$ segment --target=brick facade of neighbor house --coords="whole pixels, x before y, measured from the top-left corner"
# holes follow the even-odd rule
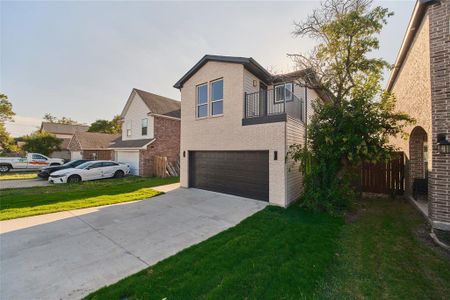
[[[148,146],[146,150],[140,150],[140,166],[139,168],[141,176],[154,176],[154,169],[153,165],[154,161],[154,156],[162,156],[167,157],[168,162],[175,162],[179,160],[180,146],[180,120],[172,118],[155,116],[154,123],[154,136],[156,140]]]
[[[431,79],[432,111],[432,171],[429,177],[429,186],[430,214],[434,227],[442,229],[450,230],[450,154],[443,154],[438,152],[437,145],[437,134],[445,134],[448,140],[450,137],[450,0],[441,0],[432,3],[428,9],[430,26]]]
[[[111,160],[114,158],[113,151],[111,150],[83,150],[82,153],[82,157],[83,159],[100,160]]]
[[[412,193],[412,185],[415,178],[428,178],[428,216],[434,228],[450,230],[450,154],[439,153],[437,145],[437,134],[444,134],[450,140],[450,0],[418,1],[416,5],[394,68],[388,83],[388,90],[394,93],[397,99],[396,110],[407,113],[416,120],[415,124],[408,126],[405,130],[409,135],[408,139],[396,138],[391,140],[392,144],[396,146],[405,153],[407,160],[405,176],[406,180],[406,192],[409,197]]]

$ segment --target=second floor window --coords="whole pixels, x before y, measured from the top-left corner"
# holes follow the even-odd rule
[[[216,115],[222,115],[223,113],[223,80],[221,79],[222,80],[218,80],[211,83],[211,109],[212,109],[211,113],[213,116]]]
[[[142,128],[141,132],[143,136],[146,136],[148,133],[148,119],[146,118],[147,119],[142,119],[141,124],[141,128]]]
[[[277,102],[292,101],[293,99],[293,84],[291,83],[283,83],[285,84],[276,85],[274,88],[274,100],[277,104]]]
[[[127,120],[126,125],[126,134],[127,136],[131,136],[132,134],[132,122],[131,120]]]
[[[208,86],[206,83],[201,85],[197,86],[197,118],[207,117],[208,115]]]

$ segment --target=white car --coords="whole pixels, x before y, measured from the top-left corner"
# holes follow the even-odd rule
[[[85,181],[101,179],[108,178],[119,178],[129,174],[130,170],[129,165],[110,161],[89,161],[78,166],[74,168],[70,168],[57,171],[51,174],[48,180],[51,183],[76,183],[81,181]]]

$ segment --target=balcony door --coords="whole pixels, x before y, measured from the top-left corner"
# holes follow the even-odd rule
[[[264,83],[260,82],[259,97],[259,116],[263,116],[267,115],[267,87]]]

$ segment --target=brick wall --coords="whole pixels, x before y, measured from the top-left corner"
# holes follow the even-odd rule
[[[111,150],[83,150],[82,153],[82,158],[85,159],[105,160],[112,160],[113,158],[113,151]],[[94,155],[95,153],[95,157]]]
[[[442,154],[438,152],[437,145],[437,134],[443,133],[450,139],[450,0],[440,0],[430,5],[429,10],[430,27],[431,79],[432,111],[432,171],[429,178],[429,198],[431,202],[430,212],[434,227],[444,229],[450,230],[450,154]]]
[[[140,176],[153,176],[153,161],[154,156],[163,156],[167,157],[169,162],[174,162],[179,160],[180,146],[180,120],[154,116],[154,134],[156,141],[147,146],[147,150],[140,150]]]

